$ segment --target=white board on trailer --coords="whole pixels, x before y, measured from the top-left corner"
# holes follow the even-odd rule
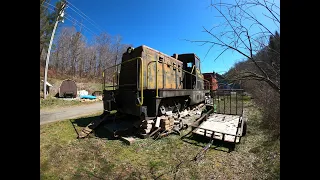
[[[230,135],[225,135],[224,141],[234,142],[234,137],[235,139],[236,135],[241,135],[242,131],[242,126],[238,127],[239,120],[243,117],[236,115],[217,114],[213,114],[208,117],[206,121],[202,122],[199,126],[194,132],[195,133],[200,135],[204,135],[205,130],[203,129],[206,129],[206,135],[207,137],[211,137],[212,133],[214,132],[213,138],[216,139],[222,140],[222,134],[228,134]],[[237,137],[235,142],[239,142],[240,138],[238,137]]]

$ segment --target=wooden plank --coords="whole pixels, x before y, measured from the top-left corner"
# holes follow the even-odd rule
[[[158,128],[151,133],[150,134],[149,136],[151,137],[153,135],[161,129],[159,126]]]
[[[155,122],[152,120],[145,120],[141,123],[144,124],[151,124]]]
[[[155,127],[159,127],[160,125],[160,117],[157,117],[155,125]]]
[[[144,129],[142,130],[143,134],[147,134],[152,130],[150,129]]]
[[[164,120],[166,121],[161,121],[160,124],[170,124],[170,121],[168,120]]]
[[[225,134],[224,141],[230,142],[234,142],[234,140],[235,136],[230,135],[226,135]],[[215,139],[222,140],[223,134],[221,133],[215,132],[213,138]],[[194,133],[204,136],[204,130],[202,129],[198,129],[192,132],[194,132]],[[206,137],[212,138],[211,137],[213,132],[209,130],[208,129],[206,133]],[[240,137],[236,137],[236,142],[238,143],[240,139]]]
[[[126,144],[130,145],[134,143],[135,139],[136,138],[130,137],[122,137],[121,135],[120,139],[124,141]]]
[[[238,124],[240,116],[231,115],[219,114],[215,114],[211,116],[210,115],[208,119],[199,125],[200,128],[202,128],[210,130],[216,132],[226,133],[229,134],[236,135],[237,127],[238,129]]]
[[[141,127],[145,129],[151,129],[152,128],[152,124],[142,124]]]

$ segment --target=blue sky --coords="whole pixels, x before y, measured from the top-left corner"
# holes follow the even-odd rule
[[[142,45],[146,45],[169,55],[176,53],[180,54],[185,53],[196,53],[202,62],[201,67],[202,73],[215,71],[222,73],[226,71],[237,61],[243,57],[235,52],[227,51],[218,59],[213,61],[222,51],[221,47],[212,48],[209,54],[204,58],[210,46],[201,46],[198,44],[185,41],[184,39],[193,40],[212,40],[209,34],[203,32],[203,26],[209,29],[215,25],[219,24],[220,19],[213,16],[218,14],[211,8],[207,8],[210,4],[210,0],[141,0],[137,1],[123,0],[70,0],[69,2],[73,5],[66,9],[66,14],[80,22],[82,21],[85,26],[92,31],[90,32],[84,28],[83,34],[90,40],[92,33],[100,34],[101,29],[109,34],[122,36],[123,43],[132,44],[136,47]],[[263,22],[267,24],[270,29],[279,31],[278,27],[271,23],[263,16],[259,16]],[[95,23],[86,20],[74,11],[74,6],[80,10]],[[58,27],[69,26],[73,24],[67,19]],[[259,9],[254,9],[255,14],[261,13]],[[50,4],[54,5],[57,0],[51,0]],[[279,2],[275,2],[277,3],[280,8]]]

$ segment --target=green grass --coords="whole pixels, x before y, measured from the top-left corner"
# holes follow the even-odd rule
[[[243,96],[243,101],[245,102],[249,102],[251,99],[251,97],[246,95]]]
[[[252,164],[255,169],[260,169],[258,175],[263,179],[280,179],[280,139],[275,139],[273,132],[262,127],[262,115],[258,108],[254,106],[251,102],[245,102],[246,106],[247,106],[246,110],[248,115],[248,125],[246,143],[251,145],[249,146],[245,146],[244,147],[242,143],[239,147],[248,152],[255,155],[256,157]]]
[[[48,78],[48,82],[52,84],[54,86],[50,88],[50,93],[47,97],[47,99],[40,98],[40,109],[48,109],[60,107],[65,107],[81,105],[91,103],[93,102],[80,102],[80,100],[66,100],[55,98],[54,97],[58,92],[59,87],[61,84],[63,80],[59,79],[52,78]],[[94,92],[95,91],[101,91],[102,89],[102,84],[98,82],[86,82],[89,80],[85,80],[77,79],[75,81],[77,85],[78,90],[87,90],[90,94]],[[43,82],[41,81],[44,77],[40,77],[40,97],[43,97],[43,94],[41,90],[43,89]]]
[[[119,140],[108,139],[108,136],[104,128],[99,128],[86,139],[76,139],[77,135],[73,127],[72,121],[78,132],[100,114],[97,114],[79,119],[75,119],[42,125],[40,128],[40,173],[41,179],[279,179],[280,171],[280,158],[279,140],[269,140],[267,132],[262,132],[259,128],[259,123],[261,120],[261,116],[254,106],[249,103],[245,103],[245,107],[250,110],[249,116],[247,136],[242,138],[241,143],[237,146],[236,150],[230,153],[226,153],[227,147],[216,148],[216,144],[212,146],[203,159],[197,162],[191,161],[207,142],[194,141],[194,139],[183,140],[177,135],[171,135],[158,140],[148,139],[138,139],[133,144],[129,146]],[[182,135],[187,134],[185,130]]]

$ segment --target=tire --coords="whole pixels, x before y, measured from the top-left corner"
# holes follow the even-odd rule
[[[243,118],[243,123],[242,136],[245,136],[247,132],[247,118]]]
[[[231,143],[228,149],[228,153],[232,153],[230,152],[235,151],[236,145],[237,144]]]

